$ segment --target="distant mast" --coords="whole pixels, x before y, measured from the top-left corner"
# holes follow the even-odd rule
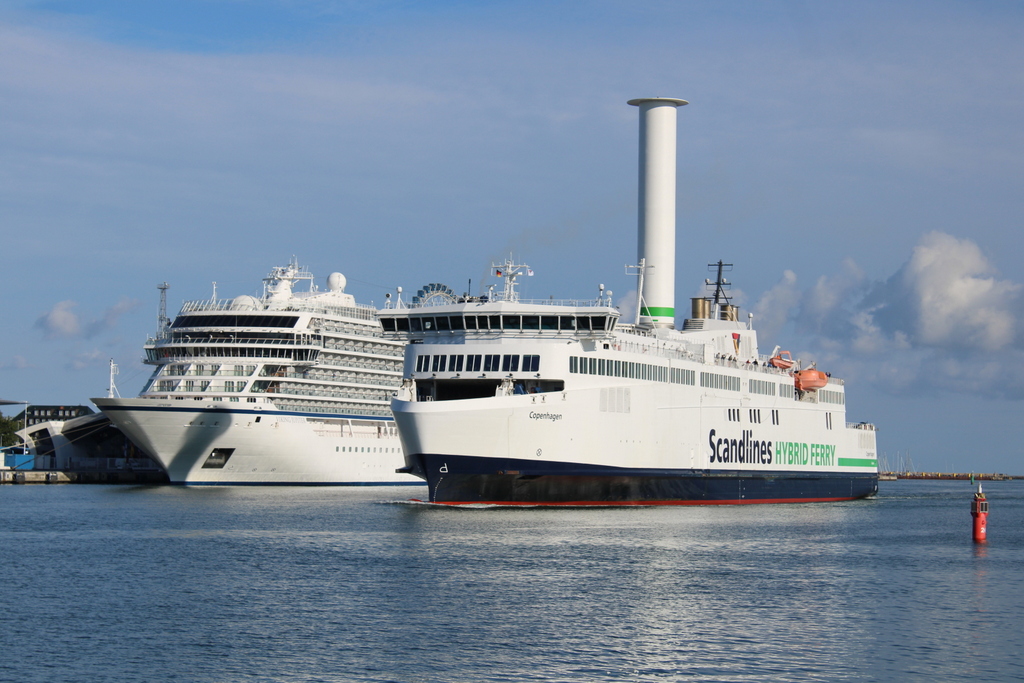
[[[118,366],[114,363],[113,359],[109,359],[109,375],[108,398],[120,398],[115,382],[115,377],[119,372]]]
[[[688,104],[686,100],[671,98],[639,98],[627,102],[640,108],[638,262],[644,264],[639,322],[642,327],[673,328],[675,323],[675,211],[676,189],[676,108]]]
[[[160,301],[158,319],[158,337],[162,337],[166,332],[170,325],[170,321],[167,315],[166,302],[166,293],[169,288],[169,285],[166,281],[157,287],[160,292]]]

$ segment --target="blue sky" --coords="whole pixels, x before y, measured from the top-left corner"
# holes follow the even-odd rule
[[[218,295],[259,294],[261,277],[294,255],[321,278],[338,269],[361,302],[381,304],[387,291],[441,281],[460,291],[485,285],[489,263],[511,251],[534,268],[525,296],[592,297],[602,283],[627,305],[635,281],[622,267],[635,261],[637,111],[624,101],[653,94],[690,100],[679,113],[678,304],[699,293],[708,262],[732,261],[739,304],[755,313],[764,352],[779,344],[848,380],[848,419],[879,424],[881,452],[911,456],[919,469],[1023,472],[1019,426],[1024,388],[1021,282],[1024,142],[1024,6],[1008,2],[434,2],[193,0],[173,2],[0,2],[0,219],[7,272],[0,336],[0,397],[42,403],[80,403],[106,392],[108,358],[120,364],[120,393],[135,395],[148,374],[140,349],[156,324],[159,282],[168,281],[171,314],[184,300]]]

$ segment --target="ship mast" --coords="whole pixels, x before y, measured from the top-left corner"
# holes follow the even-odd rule
[[[716,272],[716,279],[712,281],[706,278],[705,282],[708,287],[715,287],[714,293],[712,315],[713,319],[720,319],[723,307],[729,304],[729,298],[725,290],[731,286],[731,283],[723,277],[723,272],[727,272],[732,270],[734,264],[724,264],[721,260],[714,264],[708,264],[708,269]]]
[[[169,285],[165,280],[162,284],[157,286],[160,291],[160,303],[159,307],[157,336],[162,337],[166,332],[170,323],[167,313],[166,304],[166,295]]]
[[[109,359],[109,375],[108,398],[120,398],[120,397],[115,384],[115,376],[119,373],[118,366],[114,363],[113,359]]]
[[[639,259],[639,264],[634,266],[626,265],[626,272],[632,269],[636,269],[638,281],[636,293],[637,295],[636,301],[634,325],[639,326],[641,319],[641,312],[644,308],[644,301],[643,297],[644,287],[644,273],[647,267],[644,257]]]
[[[492,262],[492,268],[497,276],[503,279],[503,289],[502,300],[509,302],[516,302],[519,298],[518,294],[515,289],[517,277],[525,272],[529,277],[534,274],[527,264],[515,264],[511,257],[505,260],[503,264],[496,264]]]

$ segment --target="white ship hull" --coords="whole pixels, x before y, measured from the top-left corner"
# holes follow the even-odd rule
[[[410,471],[427,480],[432,502],[581,505],[794,502],[851,499],[873,494],[878,487],[874,429],[864,425],[846,425],[844,407],[775,396],[767,397],[691,385],[583,376],[575,378],[588,386],[547,393],[486,397],[453,401],[393,400],[392,407],[402,438]],[[745,388],[754,381],[791,383],[787,375],[769,371],[722,368],[721,373],[737,378]],[[542,358],[556,367],[567,367],[568,357],[549,348]],[[628,363],[652,360],[648,356],[610,352],[606,357]],[[707,366],[686,361],[671,363],[675,370],[707,370]],[[418,346],[419,354],[450,352],[451,347]],[[524,345],[503,350],[541,351]]]
[[[326,414],[307,415],[277,410],[270,403],[250,405],[221,402],[164,401],[149,399],[93,399],[103,412],[140,448],[165,468],[173,484],[200,485],[423,485],[412,475],[395,472],[405,463],[392,420],[378,418],[334,416]]]

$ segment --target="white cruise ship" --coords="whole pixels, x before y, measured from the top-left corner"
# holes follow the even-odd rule
[[[867,497],[877,492],[876,431],[869,423],[847,424],[845,382],[793,360],[787,352],[761,353],[751,317],[744,321],[728,297],[727,264],[715,263],[710,294],[693,300],[691,316],[675,330],[675,110],[687,102],[664,97],[630,101],[641,109],[639,276],[636,320],[623,323],[608,291],[590,301],[525,301],[518,296],[517,281],[529,268],[510,262],[494,266],[505,287],[495,295],[431,306],[395,307],[380,313],[385,335],[406,342],[403,388],[391,403],[405,451],[406,470],[427,481],[430,502],[453,504],[598,505],[705,504],[831,501]]]
[[[404,461],[388,402],[401,380],[403,342],[383,339],[376,309],[356,303],[353,296],[344,292],[346,281],[341,272],[329,275],[326,291],[318,291],[309,272],[294,263],[273,269],[264,280],[264,295],[186,302],[172,324],[161,311],[160,331],[145,344],[146,362],[156,368],[138,399],[97,398],[92,401],[141,449],[165,468],[172,483],[196,485],[207,484],[368,485],[421,484],[416,478],[396,471]],[[305,292],[296,288],[306,282]]]

